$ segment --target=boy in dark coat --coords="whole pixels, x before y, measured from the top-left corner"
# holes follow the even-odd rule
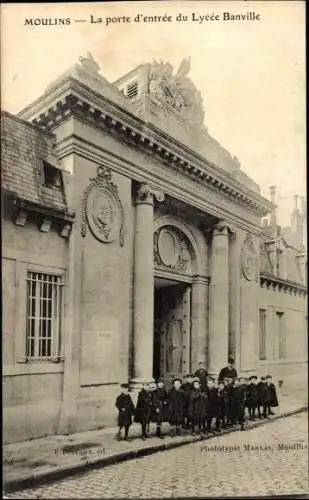
[[[226,404],[228,395],[224,385],[224,381],[220,381],[218,385],[218,391],[217,389],[218,397],[218,416],[219,422],[222,426],[224,429],[226,426]]]
[[[244,429],[244,418],[245,396],[246,398],[245,387],[243,383],[242,384],[239,378],[235,378],[234,380],[233,397],[233,410],[234,408],[233,422],[238,423],[240,424],[242,432]]]
[[[186,401],[185,403],[184,414],[184,427],[188,430],[190,426],[189,405],[190,394],[192,390],[192,385],[193,379],[190,374],[189,374],[185,376],[185,380],[181,387],[184,392]]]
[[[266,409],[267,415],[274,415],[274,414],[271,410],[272,407],[278,407],[279,405],[277,395],[276,388],[272,381],[272,376],[270,375],[265,376],[267,392]]]
[[[267,390],[265,377],[262,376],[257,384],[257,406],[258,416],[260,419],[264,417],[265,419],[267,416],[266,410],[267,398]]]
[[[192,435],[196,435],[196,430],[199,435],[201,433],[202,427],[205,420],[206,414],[206,399],[205,394],[201,392],[200,387],[200,383],[197,379],[193,380],[192,389],[189,394],[189,402],[188,413],[192,427]]]
[[[128,440],[129,429],[132,424],[132,416],[135,410],[133,402],[128,392],[128,384],[121,384],[120,387],[121,391],[116,400],[115,405],[118,410],[118,425],[119,429],[117,435],[117,439],[120,440],[121,438],[121,431],[124,426],[125,432],[124,439]]]
[[[255,417],[257,405],[257,377],[255,376],[250,376],[249,378],[249,382],[247,387],[246,404],[248,408],[249,414],[249,419],[251,420],[255,420]]]
[[[139,423],[141,424],[142,436],[141,436],[144,441],[147,437],[147,427],[150,421],[151,409],[151,399],[150,388],[148,384],[144,384],[143,388],[141,390],[138,395],[138,399],[135,412],[135,422]]]
[[[164,420],[165,405],[166,403],[167,395],[166,391],[160,381],[155,386],[151,392],[151,421],[156,423],[156,437],[163,439],[161,431],[161,425]]]
[[[231,419],[232,393],[232,379],[225,378],[223,382],[224,385],[223,394],[222,393],[224,404],[224,427],[228,427],[231,425],[232,417]]]
[[[207,416],[206,420],[207,422],[207,432],[211,432],[211,426],[213,418],[215,418],[216,426],[216,431],[220,433],[220,426],[218,416],[218,398],[217,389],[214,384],[214,380],[212,377],[208,377],[207,382],[206,394],[207,396],[207,408],[206,412]]]
[[[169,422],[172,428],[171,431],[171,436],[177,435],[181,435],[181,428],[184,422],[184,410],[186,402],[186,398],[184,392],[181,388],[182,383],[180,378],[179,380],[178,378],[173,380],[173,386],[170,390],[168,394],[168,406]]]
[[[160,398],[163,402],[163,420],[161,421],[168,421],[168,392],[166,388],[165,389],[164,381],[160,379],[157,383],[157,386],[160,393]]]

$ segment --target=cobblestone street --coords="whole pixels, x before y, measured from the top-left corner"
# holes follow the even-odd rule
[[[303,494],[308,493],[308,442],[306,438],[308,433],[307,412],[299,414],[264,425],[246,432],[237,432],[209,440],[183,446],[179,448],[96,470],[41,487],[21,491],[8,495],[7,498],[142,498],[225,496]]]

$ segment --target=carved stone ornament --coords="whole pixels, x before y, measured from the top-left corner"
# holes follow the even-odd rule
[[[172,227],[166,226],[154,233],[154,261],[156,265],[168,268],[182,272],[186,272],[190,271],[191,258],[189,250],[185,241]]]
[[[149,94],[157,98],[163,103],[169,105],[186,119],[202,126],[204,118],[203,102],[201,94],[188,76],[190,69],[190,57],[182,61],[176,74],[173,75],[173,67],[168,63],[154,61],[151,67],[149,82]]]
[[[241,252],[241,271],[244,277],[249,281],[256,280],[257,276],[257,256],[254,245],[252,239],[252,234],[247,234],[244,241]]]
[[[113,241],[119,236],[120,247],[124,245],[124,214],[122,205],[118,193],[117,187],[112,181],[111,171],[105,167],[98,167],[96,178],[90,179],[90,183],[85,192],[83,197],[81,210],[82,216],[81,233],[82,237],[86,237],[87,225],[95,238],[104,243],[109,243]]]

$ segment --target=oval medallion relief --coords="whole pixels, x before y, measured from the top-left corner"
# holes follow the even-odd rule
[[[179,253],[178,242],[176,237],[173,233],[166,229],[162,229],[160,232],[158,242],[158,249],[160,257],[162,261],[166,266],[173,267],[177,264],[179,257]]]

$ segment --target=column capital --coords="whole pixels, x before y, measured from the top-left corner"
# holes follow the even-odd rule
[[[136,204],[148,204],[152,205],[154,201],[155,200],[159,202],[163,202],[165,197],[164,193],[156,189],[151,187],[146,183],[142,183],[139,187],[136,194]]]
[[[230,233],[232,229],[230,225],[224,221],[220,221],[213,227],[212,232],[213,236],[217,236],[219,235],[226,236]]]

